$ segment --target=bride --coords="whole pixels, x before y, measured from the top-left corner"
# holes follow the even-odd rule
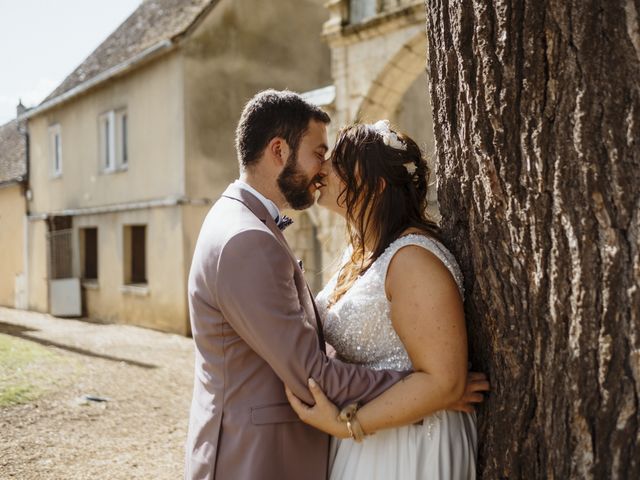
[[[467,377],[467,339],[464,317],[462,276],[455,259],[439,240],[438,227],[425,215],[428,170],[419,148],[411,138],[391,130],[387,120],[372,125],[358,124],[344,128],[339,135],[330,161],[326,162],[319,204],[346,217],[350,243],[338,272],[318,295],[317,302],[324,324],[326,338],[341,360],[375,369],[415,370],[412,374],[366,405],[348,405],[341,411],[327,399],[312,379],[308,382],[317,404],[310,408],[286,389],[290,403],[303,421],[334,436],[332,443],[333,459],[330,472],[330,480],[415,479],[475,479],[476,437],[475,413],[455,407],[464,390]],[[477,391],[489,389],[484,383]]]

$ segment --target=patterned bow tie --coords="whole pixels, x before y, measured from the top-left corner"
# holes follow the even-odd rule
[[[282,215],[276,219],[276,223],[278,228],[282,231],[283,231],[289,226],[294,223],[292,219],[286,215]]]

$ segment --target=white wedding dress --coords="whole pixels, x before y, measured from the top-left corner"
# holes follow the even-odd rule
[[[379,431],[358,443],[350,439],[344,440],[332,439],[332,462],[330,466],[330,480],[412,480],[416,479],[443,480],[465,480],[475,478],[475,467],[477,438],[474,414],[442,410],[426,417],[421,423]],[[450,270],[463,295],[462,275],[453,255],[440,243],[423,235],[411,234],[395,240],[373,264],[333,306],[326,308],[337,281],[337,273],[317,296],[318,309],[323,319],[326,341],[334,347],[340,359],[346,362],[360,364],[372,369],[410,370],[412,366],[410,359],[391,322],[390,303],[386,297],[384,285],[388,266],[395,253],[406,245],[418,245],[435,254]]]

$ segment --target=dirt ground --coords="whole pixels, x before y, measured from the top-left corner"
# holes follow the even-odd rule
[[[52,317],[47,315],[0,308],[0,391],[0,446],[0,479],[177,479],[183,476],[183,446],[186,435],[193,377],[193,348],[191,339],[125,325],[108,325]],[[86,395],[107,401],[87,400]]]

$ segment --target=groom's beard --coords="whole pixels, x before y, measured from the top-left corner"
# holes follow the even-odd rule
[[[303,210],[313,205],[315,198],[310,189],[313,182],[305,173],[298,170],[297,157],[293,152],[289,157],[283,170],[277,178],[277,183],[282,193],[290,207],[295,210]]]

